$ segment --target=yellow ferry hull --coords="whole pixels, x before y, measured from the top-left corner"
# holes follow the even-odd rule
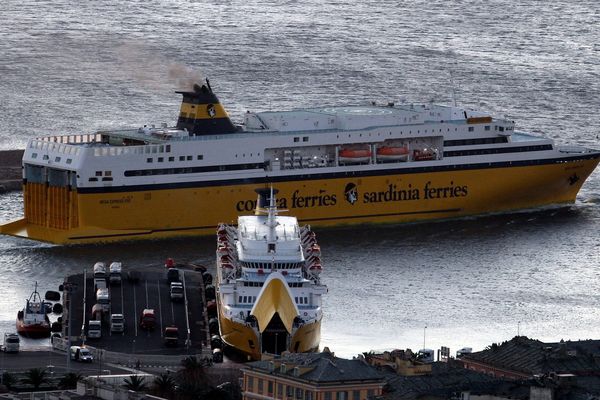
[[[212,234],[219,222],[233,223],[239,214],[252,214],[255,206],[255,189],[272,183],[279,191],[278,207],[290,210],[300,222],[319,227],[369,223],[398,223],[459,217],[573,203],[582,184],[598,164],[598,158],[588,157],[573,161],[523,166],[509,166],[469,169],[368,176],[352,176],[329,178],[309,178],[283,181],[265,178],[261,182],[211,185],[203,181],[196,187],[155,189],[127,191],[122,188],[107,188],[105,193],[58,192],[24,183],[25,218],[0,226],[0,233],[60,244],[72,244],[139,239],[154,239],[178,236]]]
[[[260,360],[261,356],[259,340],[254,330],[246,325],[233,321],[222,314],[220,304],[219,305],[219,323],[221,338],[223,342],[232,347],[252,360]],[[297,352],[305,352],[316,351],[319,346],[320,340],[321,320],[317,322],[305,325],[299,328],[294,334],[290,342],[290,351],[297,348]]]

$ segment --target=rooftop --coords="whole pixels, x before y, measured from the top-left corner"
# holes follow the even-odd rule
[[[247,369],[254,370],[275,375],[288,377],[296,380],[309,381],[315,383],[331,383],[343,381],[373,381],[371,382],[383,381],[383,375],[367,364],[363,360],[355,359],[350,360],[337,357],[326,349],[320,353],[293,353],[280,356],[270,361],[263,360],[246,364]]]

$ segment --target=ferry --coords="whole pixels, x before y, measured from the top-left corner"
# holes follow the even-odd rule
[[[280,354],[285,351],[294,352],[305,352],[318,351],[322,316],[322,296],[327,293],[327,287],[321,283],[320,276],[322,271],[321,252],[314,233],[309,226],[300,227],[295,217],[277,215],[285,210],[278,209],[275,199],[277,189],[257,189],[258,197],[255,215],[239,216],[236,227],[221,223],[217,229],[217,308],[220,334],[222,341],[253,360],[260,360],[263,353]]]
[[[0,233],[60,244],[163,238],[171,236],[211,234],[219,221],[232,222],[240,214],[252,212],[255,208],[254,189],[276,184],[280,192],[277,206],[290,209],[300,221],[316,226],[374,223],[399,223],[507,212],[573,203],[580,188],[599,162],[600,151],[577,146],[558,145],[551,139],[517,131],[514,122],[487,112],[434,104],[374,104],[309,108],[286,111],[247,112],[240,124],[233,124],[207,80],[186,91],[178,92],[183,98],[176,126],[145,126],[137,129],[109,130],[88,134],[33,138],[28,142],[23,159],[24,218],[0,225]]]

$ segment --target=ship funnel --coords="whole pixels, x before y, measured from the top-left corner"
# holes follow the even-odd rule
[[[256,207],[255,211],[255,215],[259,215],[268,213],[268,209],[271,203],[271,192],[274,197],[278,193],[278,189],[265,188],[261,188],[255,190],[258,195]]]
[[[206,135],[234,133],[238,130],[231,121],[227,113],[220,103],[217,97],[213,92],[208,79],[206,79],[206,84],[200,85],[194,83],[193,91],[177,91],[176,93],[182,94],[183,98],[177,123],[177,129],[187,129],[190,135]]]

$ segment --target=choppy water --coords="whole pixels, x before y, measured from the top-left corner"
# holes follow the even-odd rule
[[[378,101],[430,101],[452,103],[455,90],[457,103],[508,115],[524,130],[553,137],[560,142],[599,147],[600,107],[600,4],[593,0],[540,2],[535,0],[513,1],[319,1],[221,2],[172,0],[168,1],[4,1],[0,5],[0,148],[21,148],[29,137],[45,134],[89,133],[97,129],[175,121],[181,97],[174,94],[180,72],[206,74],[231,116],[238,120],[245,111]],[[345,356],[373,348],[422,347],[424,331],[427,347],[449,346],[454,350],[467,345],[477,348],[513,337],[518,332],[545,340],[598,338],[600,323],[599,267],[600,175],[596,171],[583,188],[572,209],[421,225],[318,232],[325,262],[324,279],[330,290],[325,302],[322,344]],[[98,260],[122,259],[126,264],[145,265],[159,262],[169,256],[212,264],[213,238],[63,248],[0,236],[0,332],[14,330],[14,317],[37,279],[43,290],[56,288],[64,276],[90,266]],[[0,195],[0,221],[20,215],[20,193]]]

